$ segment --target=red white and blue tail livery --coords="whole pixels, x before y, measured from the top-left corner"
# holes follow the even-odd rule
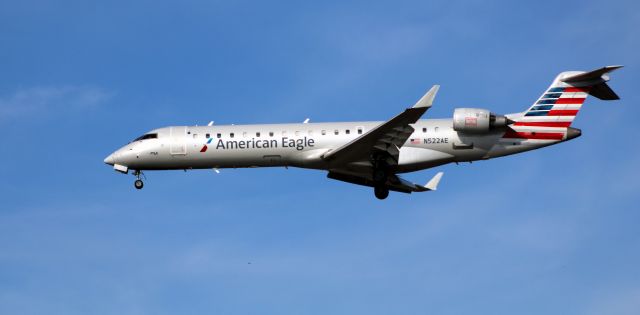
[[[607,74],[623,66],[608,66],[590,72],[570,71],[560,73],[554,80],[551,85],[529,109],[520,115],[509,115],[510,119],[516,121],[511,126],[511,130],[505,133],[504,138],[509,139],[564,140],[568,130],[589,95],[605,100],[615,100],[620,99],[609,87],[606,83],[609,79]]]

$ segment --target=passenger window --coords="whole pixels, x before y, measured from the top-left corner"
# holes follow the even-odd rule
[[[321,130],[321,135],[326,135],[326,130]]]
[[[423,133],[426,133],[427,132],[427,128],[425,127],[423,127],[422,130]]]
[[[195,134],[193,134],[193,139],[197,139],[198,134],[193,133]]]
[[[260,137],[260,132],[256,132],[256,137]]]
[[[300,135],[300,132],[299,131],[295,131],[295,135],[296,137]]]
[[[274,136],[274,132],[269,132],[269,136],[272,137]]]
[[[350,134],[350,130],[348,129],[346,129],[345,132],[348,136]]]
[[[363,131],[362,128],[358,128],[357,131],[358,134],[362,134]]]
[[[221,133],[217,133],[217,138],[221,138]]]
[[[230,133],[230,138],[234,138],[234,133]]]
[[[334,134],[337,135],[339,135],[339,130],[335,129],[337,130],[334,130]]]
[[[206,135],[206,138],[210,138],[210,134],[208,132]]]

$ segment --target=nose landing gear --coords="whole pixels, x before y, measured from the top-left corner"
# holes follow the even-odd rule
[[[134,187],[139,190],[143,188],[144,184],[141,178],[142,177],[145,175],[141,172],[142,171],[136,170],[133,173],[133,175],[137,178],[134,183]],[[146,180],[146,177],[145,178]]]

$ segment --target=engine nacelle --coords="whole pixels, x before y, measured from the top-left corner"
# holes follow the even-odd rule
[[[491,113],[490,110],[473,108],[458,108],[454,110],[453,119],[453,129],[456,131],[468,133],[485,133],[495,129],[503,128],[512,123],[513,122],[504,116]]]

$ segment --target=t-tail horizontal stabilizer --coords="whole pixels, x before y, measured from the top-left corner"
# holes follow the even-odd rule
[[[561,81],[575,87],[591,87],[588,92],[589,94],[602,100],[617,100],[620,98],[606,83],[609,79],[608,73],[623,67],[620,65],[615,65],[611,66],[607,66],[602,68],[587,72],[577,74],[567,77],[561,79]]]

